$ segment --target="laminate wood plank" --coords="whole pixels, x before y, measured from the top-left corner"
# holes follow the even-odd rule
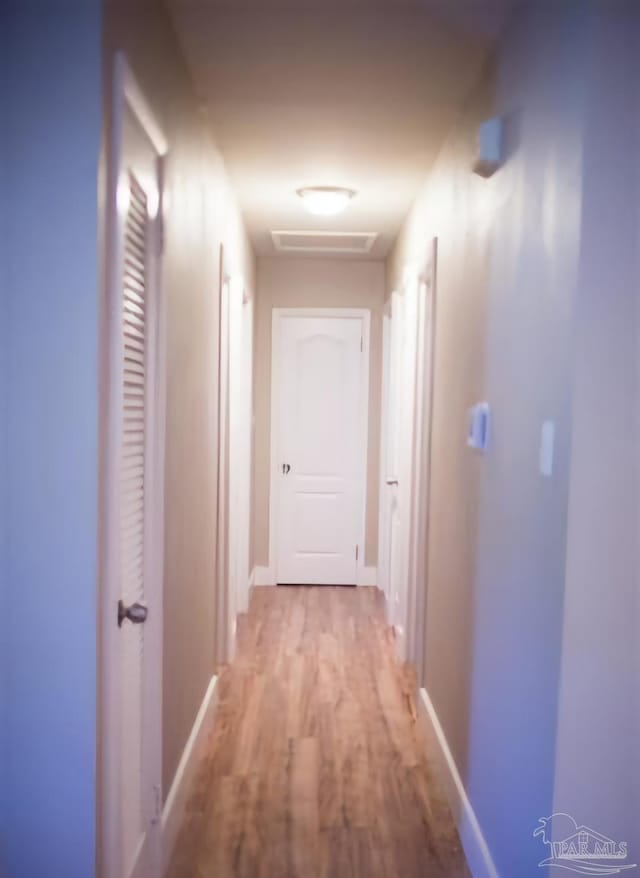
[[[248,615],[239,624],[236,661],[220,673],[218,710],[204,757],[200,765],[167,878],[400,878],[470,878],[452,818],[429,751],[433,744],[424,740],[416,723],[413,676],[396,662],[392,632],[385,623],[382,597],[375,588],[290,587],[254,589]]]
[[[318,765],[319,761],[318,742],[317,738],[303,738],[291,741],[291,749],[292,753],[290,798],[292,862],[294,874],[314,876],[319,873],[319,818]]]

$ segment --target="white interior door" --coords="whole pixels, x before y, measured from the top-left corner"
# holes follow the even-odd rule
[[[401,294],[392,294],[389,342],[388,382],[384,420],[383,461],[384,483],[382,487],[381,507],[380,557],[388,567],[387,599],[390,621],[394,625],[399,656],[421,667],[426,578],[426,553],[430,464],[433,335],[433,266],[426,282],[407,274]]]
[[[403,422],[404,410],[405,344],[404,299],[400,294],[393,292],[391,310],[391,328],[389,374],[389,417],[387,421],[388,434],[386,446],[387,453],[385,486],[386,496],[385,501],[388,507],[386,540],[389,575],[388,605],[389,615],[399,641],[404,642],[406,628],[405,621],[404,581],[407,557],[403,551],[403,508],[400,479],[404,480],[403,461]]]
[[[382,376],[380,465],[378,545],[378,586],[383,592],[387,601],[391,602],[390,575],[390,541],[389,536],[391,517],[391,493],[387,485],[387,477],[394,467],[389,462],[390,446],[391,412],[391,395],[390,391],[391,377],[391,311],[383,315]]]
[[[363,427],[363,396],[367,393],[364,360],[367,356],[363,317],[281,316],[274,337],[274,391],[277,402],[277,473],[277,552],[276,575],[278,584],[356,585],[360,553],[359,543],[364,510],[364,463],[366,459],[366,431]]]
[[[103,872],[107,878],[151,878],[156,875],[160,860],[158,823],[161,801],[161,700],[163,453],[163,386],[159,328],[160,320],[159,273],[161,253],[159,223],[161,196],[159,134],[154,140],[142,120],[149,117],[120,58],[117,85],[123,99],[116,107],[114,126],[109,302],[109,395],[105,535],[106,561],[104,619],[104,655],[105,723],[103,727],[104,769],[104,823],[101,842]]]

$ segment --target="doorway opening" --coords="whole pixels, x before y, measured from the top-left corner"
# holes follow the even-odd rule
[[[408,271],[405,275],[402,290],[393,293],[383,326],[383,403],[381,433],[379,556],[379,584],[386,597],[389,620],[395,630],[398,657],[413,663],[421,680],[423,662],[427,580],[426,548],[428,544],[434,356],[436,255],[435,238],[424,272]]]

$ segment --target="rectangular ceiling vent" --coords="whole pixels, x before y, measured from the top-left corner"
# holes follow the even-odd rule
[[[275,248],[278,252],[291,253],[354,254],[364,255],[370,252],[377,238],[377,233],[296,231],[272,231],[271,235]]]

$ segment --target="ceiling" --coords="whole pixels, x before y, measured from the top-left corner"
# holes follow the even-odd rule
[[[274,253],[271,230],[377,232],[378,238],[367,258],[384,259],[436,154],[482,70],[491,44],[503,25],[512,0],[274,0],[169,0],[175,25],[200,98],[208,110],[215,136],[225,159],[252,242],[258,254]],[[343,215],[332,218],[310,217],[294,191],[311,185],[343,185],[359,191]]]

